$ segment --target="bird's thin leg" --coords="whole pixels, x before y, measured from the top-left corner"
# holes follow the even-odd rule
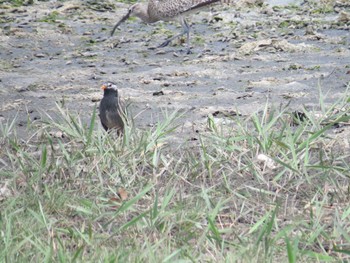
[[[187,40],[188,50],[189,48],[189,38],[190,28],[185,20],[185,19],[182,18],[180,21],[181,24],[183,28],[183,32],[180,33],[166,40],[165,42],[158,46],[158,48],[161,48],[166,46],[172,41],[177,38],[182,36],[186,34],[187,36]]]
[[[183,21],[182,25],[184,29],[184,31],[187,35],[187,54],[188,54],[192,53],[190,49],[190,27],[187,23],[185,19],[181,20]]]
[[[186,32],[182,32],[182,33],[176,35],[168,39],[160,45],[159,44],[158,48],[162,48],[165,47],[170,44],[170,42],[179,37],[184,36],[182,35],[186,34]]]

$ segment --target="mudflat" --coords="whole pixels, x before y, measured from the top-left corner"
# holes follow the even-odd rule
[[[249,4],[245,0],[229,6],[215,5],[190,15],[192,54],[186,55],[185,43],[179,40],[164,48],[153,49],[168,37],[182,30],[178,24],[160,22],[153,25],[142,24],[138,19],[130,19],[120,26],[113,37],[109,35],[114,25],[126,12],[129,5],[112,1],[40,1],[16,6],[12,1],[0,4],[0,47],[0,117],[2,122],[10,122],[15,116],[19,135],[26,137],[27,122],[43,119],[47,114],[54,117],[57,110],[55,102],[61,103],[81,116],[82,120],[89,123],[94,107],[102,97],[101,84],[107,81],[114,81],[119,87],[121,96],[129,101],[130,107],[136,126],[140,128],[154,125],[162,116],[162,112],[178,110],[185,113],[180,121],[186,135],[191,136],[191,131],[204,129],[209,114],[219,121],[237,114],[246,115],[260,110],[267,106],[287,107],[292,111],[319,107],[320,92],[326,104],[332,104],[349,93],[350,69],[350,36],[349,3],[345,1],[330,2],[330,8],[317,2],[300,3],[281,6]]]

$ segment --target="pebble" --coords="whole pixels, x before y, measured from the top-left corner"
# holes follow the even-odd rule
[[[38,58],[42,58],[46,57],[46,55],[42,53],[37,53],[33,55]]]

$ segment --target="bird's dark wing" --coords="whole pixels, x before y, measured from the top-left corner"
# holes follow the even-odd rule
[[[106,110],[106,114],[107,124],[108,128],[115,128],[119,130],[123,129],[123,121],[120,115],[120,114],[119,110],[115,109],[108,109],[110,110]]]
[[[102,121],[101,119],[101,123],[103,127],[107,132],[108,130],[108,128]]]
[[[222,0],[205,0],[201,1],[191,1],[194,2],[191,7],[190,6],[187,10],[183,10],[182,13],[184,13],[192,11],[198,9],[202,7],[204,7],[217,2],[219,2]]]
[[[105,130],[108,130],[106,114],[106,108],[107,100],[104,96],[104,99],[103,97],[100,103],[99,110],[99,114],[100,120],[102,125]]]

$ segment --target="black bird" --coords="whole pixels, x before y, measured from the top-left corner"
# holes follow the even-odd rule
[[[101,88],[104,90],[104,96],[100,102],[99,111],[99,115],[103,128],[107,131],[111,129],[116,129],[118,134],[122,134],[124,129],[124,124],[123,120],[121,116],[123,113],[122,104],[118,95],[117,85],[111,82],[104,83]]]

